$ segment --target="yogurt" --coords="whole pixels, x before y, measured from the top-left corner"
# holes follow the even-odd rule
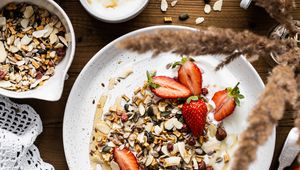
[[[89,6],[93,12],[98,14],[100,16],[109,20],[115,20],[122,19],[127,16],[129,16],[128,17],[134,13],[135,13],[143,6],[144,6],[146,0],[86,0]]]

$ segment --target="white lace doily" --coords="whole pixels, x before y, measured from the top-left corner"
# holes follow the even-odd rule
[[[38,151],[37,147],[33,145],[36,138],[42,131],[42,123],[40,118],[36,112],[28,105],[22,105],[16,104],[9,100],[8,98],[0,96],[0,170],[54,170],[53,166],[47,163],[43,162]]]

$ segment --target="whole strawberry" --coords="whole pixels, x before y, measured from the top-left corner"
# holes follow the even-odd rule
[[[201,136],[205,127],[207,114],[208,110],[206,105],[205,102],[204,102],[196,97],[197,96],[191,96],[183,105],[182,110],[182,114],[185,121],[191,130],[194,136],[197,137]],[[193,98],[192,99],[192,100],[189,99]]]

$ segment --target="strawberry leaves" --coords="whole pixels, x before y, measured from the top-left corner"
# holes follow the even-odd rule
[[[240,106],[240,99],[244,99],[246,97],[240,93],[240,90],[238,86],[239,86],[240,82],[238,82],[235,86],[234,88],[227,87],[229,88],[225,89],[228,91],[228,95],[231,97],[233,97],[237,106]]]
[[[189,57],[183,56],[181,60],[182,61],[177,61],[173,63],[171,63],[171,67],[169,67],[173,69],[176,68],[177,66],[181,66],[188,61],[190,61],[194,62],[195,60],[193,58]]]
[[[148,70],[146,73],[147,77],[147,82],[150,87],[154,89],[161,87],[160,86],[160,85],[153,82],[153,78],[156,74],[156,72],[151,72],[151,74]]]

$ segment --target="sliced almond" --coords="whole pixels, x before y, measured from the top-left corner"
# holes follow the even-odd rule
[[[170,157],[165,159],[165,163],[164,166],[167,167],[174,166],[178,166],[180,164],[181,158],[179,157]]]
[[[29,21],[29,19],[25,18],[26,19],[22,19],[20,23],[21,25],[24,29],[28,27]]]
[[[7,39],[6,43],[8,44],[6,45],[12,45],[15,39],[15,36],[13,35],[8,38]]]
[[[208,14],[210,13],[212,9],[210,5],[211,4],[205,4],[204,11],[207,15]]]
[[[59,40],[67,47],[68,47],[68,43],[64,37],[60,36],[58,36]]]
[[[44,30],[46,30],[46,33],[42,36],[45,38],[49,37],[53,30],[54,29],[52,25],[49,24],[45,26]]]
[[[27,6],[25,9],[24,13],[23,13],[25,18],[27,18],[27,19],[31,17],[34,13],[33,7],[31,6]]]
[[[213,10],[216,11],[221,11],[222,10],[223,0],[218,0],[214,3],[213,8]]]
[[[153,123],[149,122],[151,123],[147,123],[145,127],[145,130],[149,133],[150,133],[153,127]]]
[[[56,34],[51,34],[49,38],[50,40],[50,44],[52,45],[58,41],[58,38]]]
[[[178,0],[173,0],[171,3],[172,8],[173,7],[177,4]]]
[[[203,23],[205,19],[203,18],[205,17],[200,17],[196,18],[195,22],[197,25]]]
[[[8,88],[12,86],[12,83],[10,81],[6,81],[2,80],[0,82],[0,87],[3,88]]]
[[[32,38],[31,38],[26,35],[21,39],[21,45],[25,45],[25,46],[29,44],[32,40]]]
[[[6,18],[4,17],[0,17],[0,27],[2,27],[6,25]]]
[[[152,155],[148,155],[147,157],[146,164],[145,162],[146,167],[151,165],[152,161],[153,163],[154,157]]]
[[[96,122],[95,128],[104,134],[108,134],[109,133],[111,129],[110,128],[106,123],[107,122],[101,121],[97,123]]]
[[[155,127],[154,125],[154,132],[156,135],[160,135],[161,131],[162,133],[162,128],[160,126],[156,125]]]
[[[166,12],[168,7],[168,3],[167,0],[161,0],[161,11]]]
[[[7,53],[3,43],[4,42],[0,41],[0,62],[4,62],[5,61],[7,57]]]
[[[33,37],[38,38],[40,38],[44,36],[48,31],[46,30],[37,30],[39,31],[35,31],[32,33]]]

